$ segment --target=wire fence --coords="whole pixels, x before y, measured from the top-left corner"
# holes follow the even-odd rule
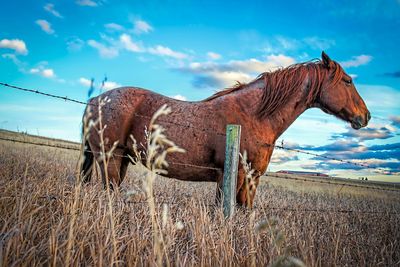
[[[288,147],[283,145],[278,145],[265,143],[261,143],[257,141],[255,141],[261,145],[274,147],[275,148],[302,154],[335,161],[342,163],[348,164],[368,169],[373,172],[385,175],[391,175],[395,174],[386,169],[378,167],[371,166],[363,163],[355,162],[349,160],[341,159],[319,154],[295,148]],[[62,96],[43,92],[38,90],[30,89],[17,86],[6,83],[0,82],[2,86],[13,89],[37,94],[58,99],[75,103],[87,106],[94,106],[98,107],[98,104],[77,100],[66,96]],[[226,136],[225,134],[213,132],[208,130],[204,128],[200,128],[194,127],[188,124],[183,124],[178,122],[165,120],[157,120],[163,123],[173,124],[180,127],[188,128],[192,128],[197,131],[201,131],[216,135]],[[200,166],[192,164],[185,163],[171,162],[172,164],[184,166],[192,167],[215,170],[222,170],[219,168],[212,167],[206,166]],[[150,120],[152,117],[140,114],[133,114],[138,117],[142,117]],[[32,145],[51,146],[47,144],[40,144],[36,143]],[[59,148],[70,149],[74,149],[69,147],[57,146]],[[14,140],[10,140],[8,141],[21,142]],[[122,154],[118,156],[124,157]]]
[[[371,190],[388,191],[396,192],[400,193],[400,189],[396,189],[377,187],[356,184],[344,183],[337,180],[332,181],[319,179],[312,179],[295,176],[290,176],[279,174],[266,173],[262,176],[278,178],[279,179],[293,180],[305,182],[317,183],[322,184],[327,184],[341,186],[346,186],[351,187],[362,188]],[[33,145],[37,146],[46,147],[78,151],[82,150],[77,145],[76,147],[70,146],[57,145],[46,143],[42,143],[16,139],[12,138],[8,138],[0,137],[0,140],[18,143]],[[223,171],[219,168],[205,166],[193,165],[195,164],[182,163],[167,161],[173,165],[179,165],[189,167],[207,169],[221,171]],[[129,156],[113,154],[113,156],[129,158]],[[98,154],[102,154],[99,151]],[[92,153],[96,153],[96,152],[89,152]],[[333,179],[331,178],[325,178],[328,179]]]

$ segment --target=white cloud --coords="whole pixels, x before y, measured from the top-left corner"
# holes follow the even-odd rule
[[[11,60],[18,68],[19,71],[24,73],[26,72],[25,68],[27,64],[26,62],[20,61],[16,55],[14,54],[6,53],[8,54],[2,54],[2,58]]]
[[[95,7],[99,5],[99,2],[98,2],[91,0],[77,0],[76,3],[77,4],[81,6],[86,6]]]
[[[186,97],[179,94],[178,94],[174,96],[172,96],[172,98],[183,101],[186,101],[188,99]]]
[[[146,21],[141,20],[137,20],[135,21],[134,22],[134,30],[133,30],[136,34],[147,33],[153,30],[152,26],[147,23]]]
[[[171,57],[177,59],[184,59],[188,57],[188,55],[183,53],[174,51],[171,49],[170,48],[159,45],[155,46],[157,47],[152,47],[148,49],[148,52],[152,54],[157,55]]]
[[[374,113],[378,112],[382,115],[391,112],[400,113],[400,108],[398,99],[400,99],[400,91],[395,88],[383,85],[372,85],[360,84],[356,87],[365,101],[372,114],[372,117],[374,117]],[[379,97],[376,96],[379,95]]]
[[[116,82],[110,81],[106,81],[103,86],[102,89],[107,91],[108,90],[115,89],[113,88],[121,87],[121,84],[120,84]]]
[[[116,82],[112,81],[104,81],[104,83],[93,83],[93,86],[101,89],[106,91],[109,90],[116,88],[123,86],[122,85]],[[92,85],[92,81],[90,79],[83,77],[82,77],[78,79],[78,82],[85,87],[89,87]]]
[[[285,50],[292,50],[297,49],[300,45],[300,41],[299,41],[295,39],[281,36],[277,36],[276,39],[279,45]]]
[[[98,50],[98,51],[100,55],[101,56],[105,58],[113,58],[118,56],[119,55],[119,51],[117,47],[111,46],[106,46],[94,40],[89,40],[88,43],[88,45]]]
[[[51,25],[48,21],[44,20],[36,20],[36,22],[35,23],[39,25],[42,30],[48,34],[54,34],[55,31],[52,29]]]
[[[221,55],[217,53],[213,52],[208,52],[207,55],[209,59],[213,60],[217,60],[221,58]]]
[[[55,11],[55,7],[54,4],[50,3],[49,3],[45,5],[44,8],[47,11],[53,15],[59,18],[63,18],[63,17],[56,9]]]
[[[26,55],[28,54],[28,51],[26,45],[24,41],[19,39],[11,39],[13,40],[6,39],[2,39],[0,42],[0,48],[5,48],[15,50],[15,52],[19,54]]]
[[[141,52],[142,50],[138,44],[132,41],[131,37],[130,36],[126,34],[122,34],[120,37],[120,41],[124,49],[129,50],[127,51],[137,52]]]
[[[91,80],[90,80],[86,78],[82,77],[78,80],[80,84],[86,87],[90,87],[92,83]]]
[[[220,86],[224,87],[233,85],[236,81],[243,82],[249,82],[254,77],[263,72],[275,70],[279,67],[284,67],[296,63],[293,58],[280,54],[276,55],[272,54],[267,56],[264,62],[253,58],[245,60],[232,60],[226,63],[206,62],[194,62],[185,67],[179,68],[182,70],[194,74],[195,78],[193,82],[195,87],[211,87]]]
[[[268,53],[285,53],[289,51],[301,51],[310,48],[314,50],[319,50],[319,51],[328,49],[336,44],[335,40],[327,38],[320,37],[314,36],[297,39],[292,38],[284,36],[274,36],[276,37],[271,37],[266,40],[258,40],[263,46],[262,50]]]
[[[309,46],[313,49],[322,50],[326,50],[335,45],[336,43],[334,40],[322,38],[314,36],[315,37],[308,37],[303,39],[304,43]]]
[[[109,23],[104,25],[107,30],[114,31],[123,31],[124,29],[124,27],[116,23]]]
[[[339,63],[344,67],[356,67],[367,64],[368,63],[372,60],[372,56],[368,55],[361,55],[357,56],[353,56],[350,60],[341,62]]]
[[[81,50],[85,43],[84,41],[76,37],[72,37],[66,42],[67,46],[67,49],[72,52],[79,51]]]
[[[39,66],[35,68],[31,68],[29,71],[29,73],[34,74],[36,74],[46,78],[55,78],[56,76],[54,70],[50,68],[46,68],[42,65],[39,65]]]

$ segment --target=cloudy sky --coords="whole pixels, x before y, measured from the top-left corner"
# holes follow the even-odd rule
[[[95,95],[118,86],[136,86],[150,89],[165,95],[185,100],[200,100],[238,81],[244,82],[252,80],[261,72],[320,57],[321,51],[325,51],[351,74],[360,93],[372,113],[372,119],[368,128],[355,132],[347,124],[317,110],[307,110],[279,140],[288,146],[327,156],[380,168],[378,172],[389,171],[391,175],[383,175],[364,168],[291,152],[276,150],[270,167],[272,171],[283,169],[319,171],[343,177],[379,179],[390,181],[400,181],[400,139],[399,135],[400,119],[400,31],[400,0],[328,1],[293,1],[284,5],[262,1],[181,1],[122,1],[100,0],[54,1],[26,1],[17,0],[3,2],[0,14],[0,81],[86,101],[91,80],[94,79]],[[84,106],[0,87],[0,128],[78,141],[80,137],[80,121]]]

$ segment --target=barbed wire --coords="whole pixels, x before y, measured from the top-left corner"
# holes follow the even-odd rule
[[[328,156],[310,152],[294,148],[287,147],[282,145],[278,145],[265,143],[256,142],[263,145],[270,146],[280,149],[291,151],[307,155],[311,155],[317,157],[335,161],[352,165],[369,169],[376,173],[387,175],[394,175],[394,173],[386,169],[378,167],[375,167],[362,163],[353,162],[349,160],[340,159]],[[2,86],[14,89],[38,94],[59,99],[76,103],[84,105],[94,106],[98,107],[98,105],[89,102],[85,102],[67,97],[68,96],[61,96],[53,94],[43,92],[36,90],[25,88],[13,85],[6,83],[0,82]],[[192,128],[197,130],[195,131],[201,131],[216,135],[225,136],[227,135],[224,133],[211,132],[204,128],[202,129],[197,128],[190,125],[181,124],[177,122],[166,121],[164,120],[159,120],[159,122],[167,123],[186,128]],[[135,116],[144,118],[151,119],[151,117],[146,115],[138,114],[134,114]],[[204,168],[208,168],[210,167],[201,166]],[[179,165],[179,162],[174,164]],[[110,108],[114,111],[116,109]],[[184,163],[188,166],[190,165]],[[216,167],[212,169],[217,169]]]
[[[49,147],[56,148],[65,149],[77,151],[81,151],[81,149],[77,147],[73,147],[58,145],[54,145],[46,143],[41,143],[22,140],[0,137],[0,140],[27,144],[39,146]],[[219,171],[223,170],[220,168],[198,165],[187,163],[182,163],[178,162],[168,161],[168,163],[174,165],[190,167],[202,169],[206,169]],[[112,156],[131,159],[130,157],[125,155],[113,154]],[[103,153],[99,152],[95,152],[86,150],[85,152],[88,152],[94,154],[100,155]]]
[[[317,157],[324,158],[330,160],[338,161],[339,162],[353,165],[379,171],[378,173],[385,174],[393,175],[393,173],[383,168],[378,167],[374,167],[366,164],[354,162],[347,160],[340,159],[328,156],[310,152],[294,148],[287,147],[280,145],[276,145],[273,147],[280,149],[292,151],[303,154],[310,155]]]
[[[382,188],[370,186],[358,185],[346,183],[328,181],[324,180],[315,180],[304,178],[288,176],[280,175],[270,173],[266,173],[262,175],[268,177],[268,176],[277,178],[281,179],[294,180],[308,182],[338,185],[351,187],[364,188],[372,190],[391,191],[396,192],[400,192],[400,190],[387,188]],[[80,151],[80,148],[76,147],[65,146],[48,144],[49,143],[41,143],[22,140],[8,138],[0,137],[0,140],[13,142],[33,145],[40,146],[56,148],[61,149],[65,149],[77,151]],[[222,171],[222,169],[214,167],[196,165],[192,164],[186,163],[173,162],[169,161],[170,164],[196,168],[207,169],[219,171]],[[128,158],[131,158],[127,156],[122,155],[113,154],[113,156]],[[90,151],[86,151],[95,154],[97,153]],[[97,154],[101,154],[99,151]]]
[[[86,102],[74,99],[66,96],[62,96],[48,93],[42,92],[38,90],[30,89],[17,86],[8,84],[6,83],[0,82],[0,85],[10,88],[18,90],[27,92],[34,93],[45,96],[72,102],[75,103],[87,106],[99,107],[99,105],[94,103]],[[172,124],[185,128],[192,128],[196,130],[197,131],[201,131],[209,133],[215,135],[224,136],[225,138],[226,134],[224,133],[219,133],[210,131],[204,128],[200,129],[201,128],[194,127],[188,124],[182,124],[178,122],[175,122],[164,120],[159,119],[158,122]],[[136,113],[135,112],[134,116],[148,119],[150,119],[153,117],[145,115]],[[116,109],[109,107],[110,109],[115,111]]]
[[[92,105],[89,103],[78,100],[73,99],[66,96],[61,96],[48,93],[42,92],[38,90],[23,88],[18,86],[12,85],[6,83],[0,82],[0,85],[18,90],[34,93],[41,95],[42,95],[55,98],[65,100],[63,101],[68,101],[80,104],[87,105]]]

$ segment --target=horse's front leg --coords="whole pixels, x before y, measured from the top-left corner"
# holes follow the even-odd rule
[[[238,175],[237,184],[237,193],[236,200],[238,205],[244,207],[251,208],[253,207],[254,199],[256,194],[256,190],[259,183],[260,176],[257,171],[257,175],[250,178],[247,178],[247,182],[246,180],[246,176],[243,170],[241,170]]]

